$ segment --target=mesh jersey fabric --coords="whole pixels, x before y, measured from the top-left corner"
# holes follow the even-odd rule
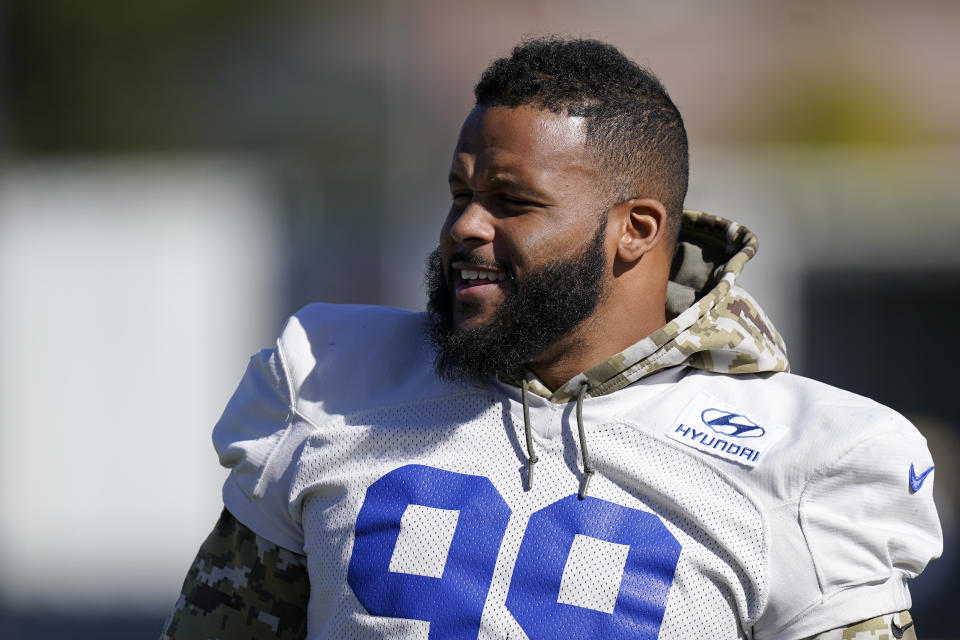
[[[374,307],[311,305],[291,319],[274,349],[257,354],[213,433],[221,462],[233,470],[223,490],[226,507],[257,534],[307,557],[311,583],[308,634],[311,638],[529,637],[798,638],[910,606],[906,585],[941,548],[940,531],[931,496],[932,476],[914,492],[909,475],[934,466],[922,437],[901,416],[877,403],[789,373],[727,375],[687,366],[667,367],[583,404],[584,423],[595,473],[587,500],[575,499],[581,474],[571,403],[533,395],[529,408],[539,461],[532,490],[524,491],[525,458],[519,389],[503,383],[472,389],[444,383],[434,375],[421,315]]]

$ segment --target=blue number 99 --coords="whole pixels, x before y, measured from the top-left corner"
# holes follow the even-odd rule
[[[390,472],[369,486],[356,523],[354,547],[348,570],[348,582],[365,610],[374,615],[429,621],[429,639],[476,640],[492,576],[511,511],[489,479],[418,465],[407,465]],[[657,638],[682,547],[656,515],[600,499],[570,495],[534,513],[529,519],[515,564],[506,602],[507,608],[532,640],[591,638],[649,640]],[[441,523],[419,519],[407,550],[398,544],[409,507],[416,514],[440,509]],[[432,563],[418,550],[432,545],[435,552]],[[402,566],[391,566],[397,556],[415,559]]]

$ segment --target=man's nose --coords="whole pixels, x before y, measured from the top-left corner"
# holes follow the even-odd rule
[[[492,241],[495,235],[494,218],[488,210],[476,201],[472,201],[457,215],[450,225],[449,232],[452,239],[459,244],[467,246],[484,244]]]

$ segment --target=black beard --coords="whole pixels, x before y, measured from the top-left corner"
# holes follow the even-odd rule
[[[453,382],[484,383],[495,376],[504,379],[523,376],[523,367],[567,335],[593,314],[602,295],[605,264],[604,242],[606,219],[605,214],[590,244],[581,254],[572,258],[559,260],[531,272],[521,281],[514,279],[492,322],[488,326],[459,330],[453,326],[453,298],[444,271],[442,256],[438,247],[427,259],[426,280],[428,291],[428,329],[435,353],[435,369],[440,376]]]

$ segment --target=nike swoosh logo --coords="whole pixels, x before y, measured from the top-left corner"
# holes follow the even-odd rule
[[[892,619],[891,622],[891,629],[894,636],[898,640],[902,638],[906,630],[913,626],[913,622],[912,621],[908,623],[903,627],[899,627]]]
[[[921,474],[922,475],[917,476],[913,464],[910,465],[910,476],[909,481],[911,492],[914,493],[918,492],[921,488],[928,475],[934,470],[934,466],[932,466]]]

